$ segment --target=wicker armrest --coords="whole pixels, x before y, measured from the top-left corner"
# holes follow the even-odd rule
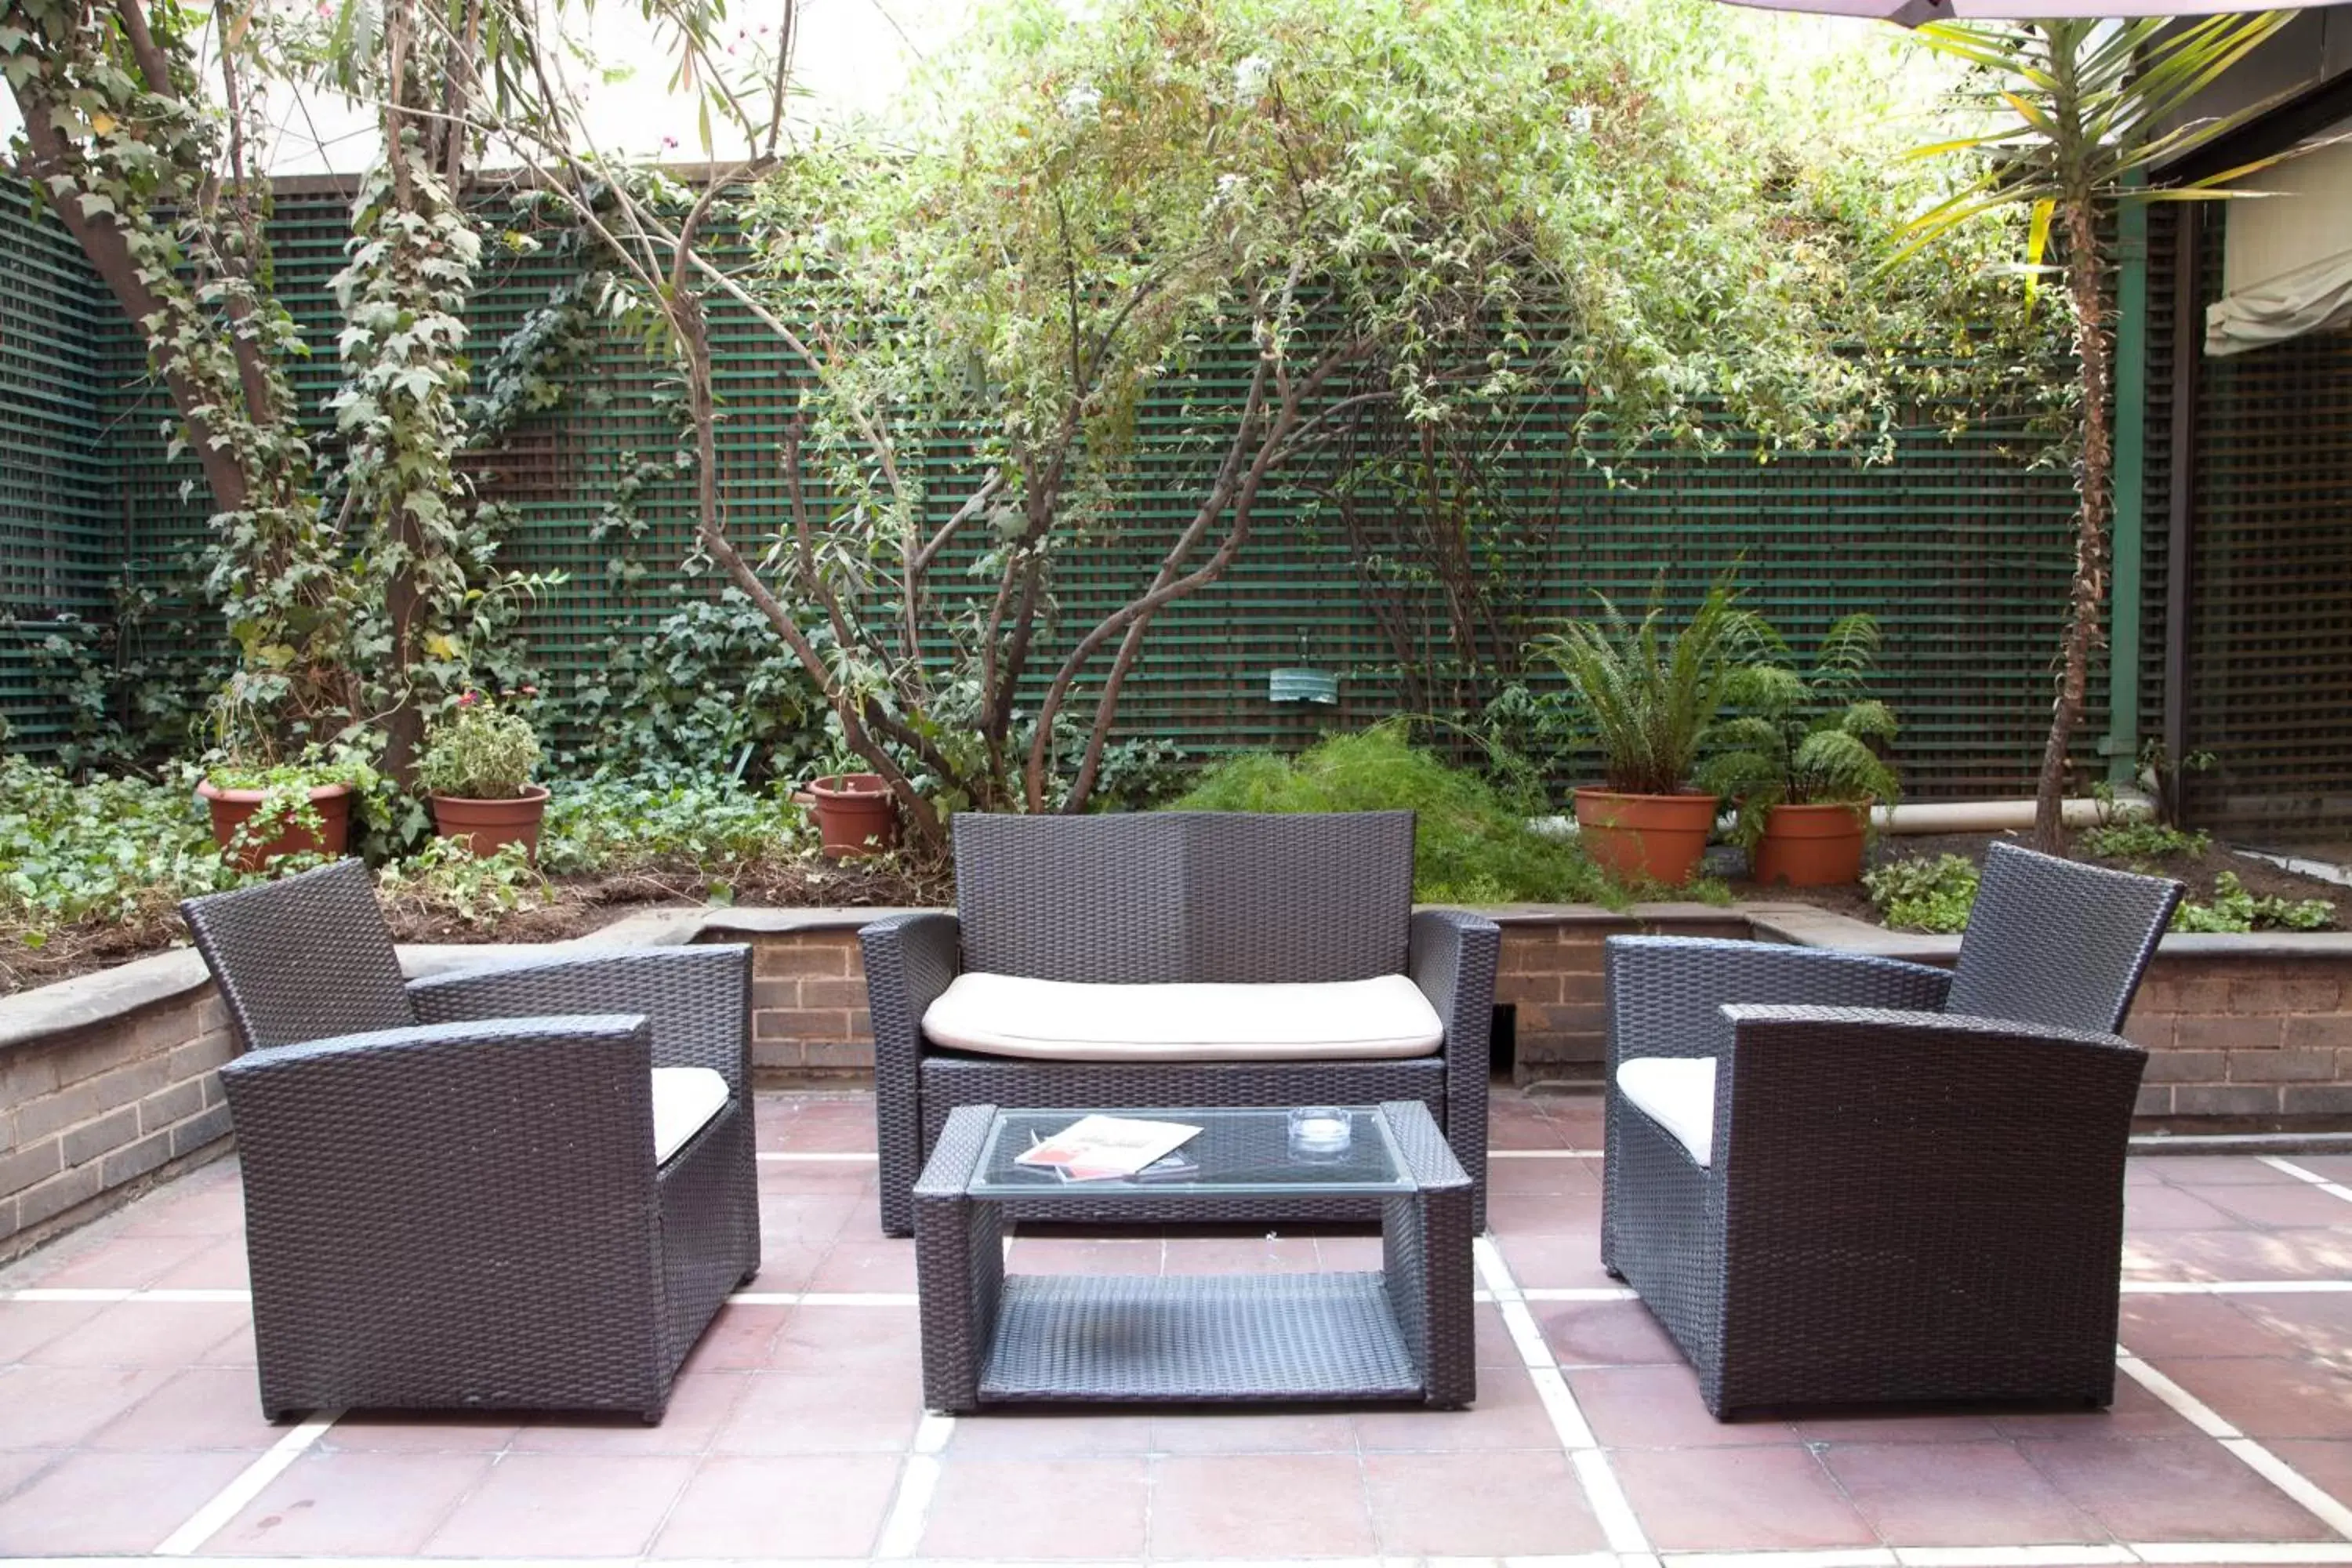
[[[2146,1052],[2120,1037],[1958,1015],[1864,1007],[1739,1005],[1719,1010],[1730,1040],[1727,1071],[1717,1072],[1715,1145],[1720,1163],[1811,1164],[1810,1183],[1838,1167],[1887,1171],[1938,1161],[2018,1166],[2086,1159],[2120,1165]]]
[[[860,932],[875,1056],[875,1096],[882,1224],[887,1235],[910,1235],[913,1221],[910,1192],[922,1163],[919,1089],[922,1015],[955,978],[961,968],[961,927],[954,915],[927,912],[889,916],[864,926]]]
[[[1626,1057],[1694,1057],[1717,1054],[1722,1037],[1718,1009],[1729,1004],[1779,1004],[1891,1008],[1931,1012],[1941,1007],[1952,976],[1941,968],[1867,955],[1782,944],[1714,939],[1627,936],[1609,938],[1605,944],[1608,1058],[1611,1072]]]
[[[428,1024],[575,1014],[639,1015],[650,1021],[653,1067],[704,1067],[719,1071],[737,1096],[749,1085],[751,956],[745,944],[699,945],[551,957],[412,981],[407,991],[421,1020]]]

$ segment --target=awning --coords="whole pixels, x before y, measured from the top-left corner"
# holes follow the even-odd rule
[[[2210,306],[2206,313],[2205,352],[2209,356],[2225,356],[2352,323],[2352,251],[2333,255],[2230,294]]]

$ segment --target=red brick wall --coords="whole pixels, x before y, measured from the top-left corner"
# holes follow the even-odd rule
[[[2159,955],[2151,967],[2124,1032],[2152,1053],[2138,1106],[2142,1117],[2168,1122],[2250,1129],[2331,1121],[2352,1126],[2352,960],[2275,956],[2252,960]]]

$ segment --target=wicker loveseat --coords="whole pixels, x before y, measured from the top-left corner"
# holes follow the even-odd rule
[[[750,951],[722,945],[562,957],[404,982],[364,867],[343,861],[272,883],[192,900],[181,906],[247,1051],[221,1068],[241,1159],[261,1404],[269,1419],[341,1407],[604,1411],[659,1419],[679,1365],[730,1291],[759,1269],[760,1239],[749,1069]]]
[[[911,1233],[911,1189],[950,1111],[960,1105],[1148,1107],[1425,1103],[1475,1187],[1474,1223],[1483,1228],[1491,1009],[1500,931],[1489,920],[1457,910],[1412,910],[1413,819],[1409,812],[1323,815],[1180,813],[1063,817],[960,814],[953,821],[959,912],[889,916],[862,931],[875,1045],[881,1226],[894,1237]],[[1294,1218],[1373,1218],[1376,1200],[1335,1197]],[[1079,1217],[1063,1202],[1051,1217]]]
[[[1705,1403],[1718,1418],[1765,1406],[1956,1400],[2110,1402],[2114,1384],[2127,1134],[2146,1053],[2116,1034],[2182,890],[2179,883],[2086,867],[1995,844],[1954,970],[1768,942],[1612,937],[1605,947],[1609,1070],[1601,1251],[1604,1266],[1633,1286],[1697,1371]]]

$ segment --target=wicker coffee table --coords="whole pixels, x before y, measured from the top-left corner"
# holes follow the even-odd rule
[[[1197,1169],[1178,1180],[1118,1179],[1075,1184],[1013,1162],[1033,1141],[1064,1129],[1087,1111],[964,1106],[952,1110],[913,1194],[926,1401],[933,1409],[965,1412],[1010,1402],[1206,1402],[1404,1401],[1458,1407],[1475,1398],[1471,1184],[1422,1102],[1348,1108],[1353,1132],[1343,1153],[1295,1152],[1286,1110],[1128,1109],[1105,1113],[1187,1122],[1203,1130],[1182,1149]],[[1029,1214],[1064,1194],[1091,1219],[1170,1225],[1260,1222],[1302,1194],[1379,1196],[1385,1261],[1380,1271],[1195,1276],[1007,1275],[1003,1263],[1004,1204],[1018,1199]]]

